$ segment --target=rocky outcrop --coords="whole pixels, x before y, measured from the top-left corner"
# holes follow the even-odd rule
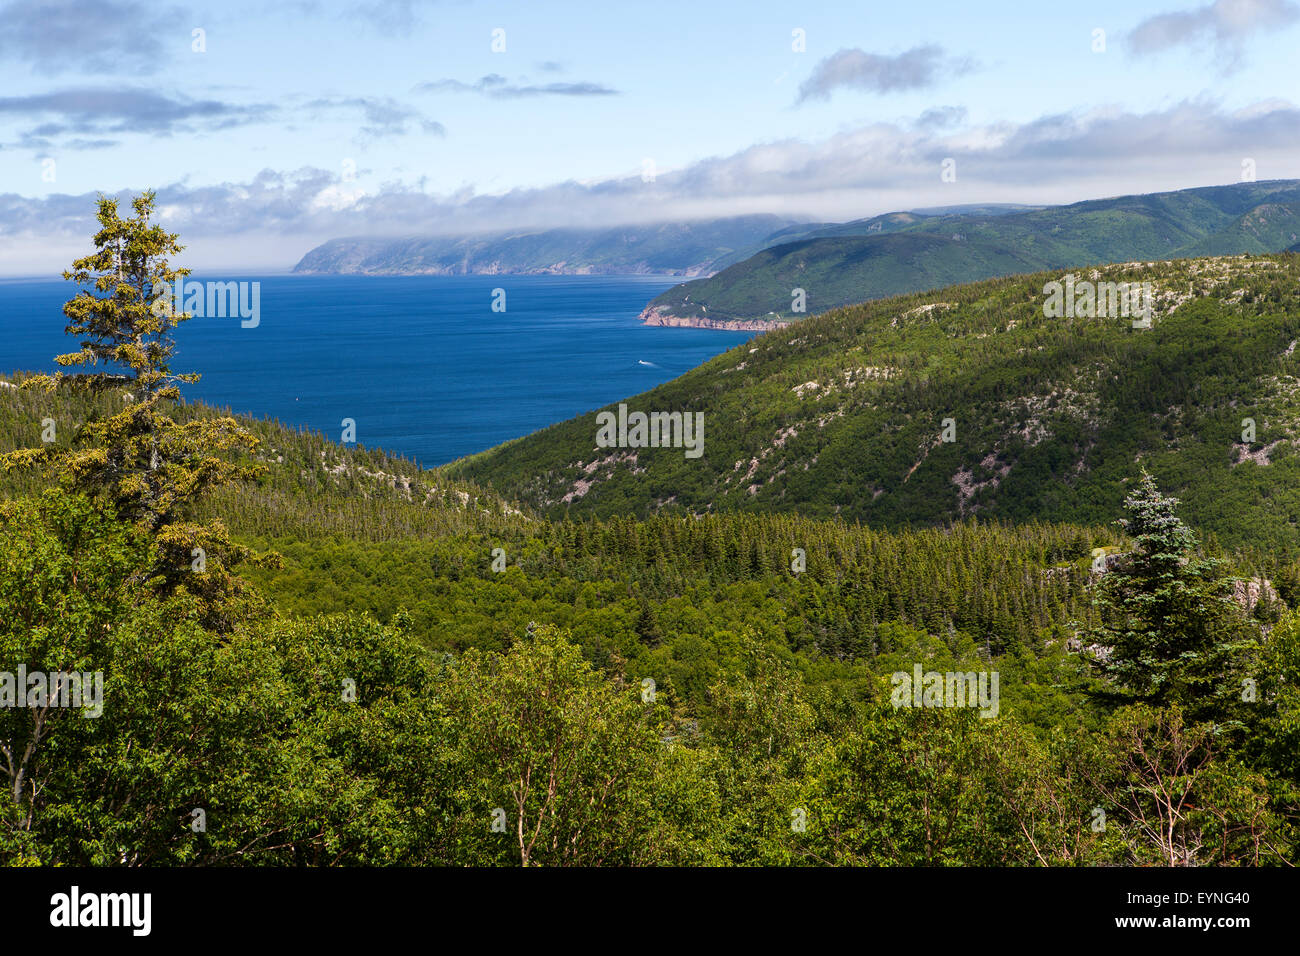
[[[1253,612],[1257,604],[1262,600],[1269,604],[1278,601],[1278,595],[1269,580],[1257,577],[1246,580],[1242,579],[1233,580],[1232,599],[1248,613]]]
[[[791,322],[784,320],[715,319],[702,317],[685,317],[673,315],[661,307],[650,306],[639,315],[643,324],[653,326],[692,328],[702,328],[732,331],[765,331],[789,326]]]

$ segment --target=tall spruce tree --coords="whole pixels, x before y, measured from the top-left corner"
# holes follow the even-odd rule
[[[1260,639],[1260,630],[1233,598],[1233,583],[1222,560],[1199,555],[1196,535],[1176,514],[1178,499],[1161,494],[1150,474],[1143,471],[1137,487],[1125,501],[1127,517],[1119,521],[1136,547],[1095,583],[1094,602],[1100,623],[1085,632],[1089,641],[1107,649],[1094,660],[1105,681],[1095,694],[1114,703],[1144,703],[1158,707],[1178,703],[1194,720],[1230,721],[1243,715],[1243,691]]]
[[[69,485],[142,527],[156,541],[156,560],[149,574],[161,591],[184,587],[209,599],[213,606],[238,588],[226,568],[253,555],[230,542],[222,522],[197,523],[193,508],[206,491],[230,482],[255,477],[259,469],[244,458],[256,448],[257,439],[231,417],[176,419],[181,384],[197,382],[199,375],[172,371],[176,327],[193,316],[175,311],[169,290],[190,270],[173,268],[168,258],[184,250],[177,237],[152,221],[156,194],[148,190],[132,201],[134,216],[120,217],[116,198],[99,197],[94,252],[76,260],[63,276],[81,288],[64,306],[68,335],[80,336],[80,350],[54,357],[57,365],[89,371],[32,376],[22,386],[51,392],[64,387],[95,393],[101,411],[79,426],[70,444],[50,443],[0,456],[2,467],[45,466]]]

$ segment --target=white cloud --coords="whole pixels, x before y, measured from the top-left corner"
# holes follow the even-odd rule
[[[1260,178],[1300,178],[1300,157],[1293,150],[1300,109],[1286,100],[1272,99],[1230,112],[1206,100],[1187,101],[1159,111],[1140,113],[1114,108],[1046,116],[1021,125],[1005,123],[937,129],[915,123],[874,123],[814,142],[790,139],[757,144],[731,155],[708,158],[643,182],[638,173],[583,183],[571,181],[487,195],[468,188],[440,196],[397,182],[366,190],[330,171],[309,168],[291,172],[264,171],[251,181],[197,187],[175,183],[158,189],[165,227],[180,232],[192,255],[242,256],[215,264],[258,265],[265,268],[288,267],[316,243],[335,237],[464,234],[508,229],[601,226],[767,212],[826,220],[846,220],[893,210],[968,202],[1051,203],[1237,181],[1243,157],[1255,159]],[[68,240],[79,239],[82,250],[93,230],[94,195],[31,198],[0,193],[0,268],[10,274],[63,268]],[[942,183],[939,168],[946,157],[956,160],[957,182]]]
[[[1300,20],[1300,6],[1288,0],[1215,0],[1209,4],[1188,10],[1163,13],[1142,21],[1127,37],[1129,47],[1138,52],[1156,52],[1179,46],[1207,45],[1214,50],[1221,67],[1230,70],[1238,66],[1244,54],[1244,44],[1254,34],[1286,27]]]

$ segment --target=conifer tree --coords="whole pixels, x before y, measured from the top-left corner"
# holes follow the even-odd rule
[[[1223,721],[1241,715],[1241,691],[1259,640],[1259,631],[1232,599],[1232,583],[1220,559],[1198,556],[1196,535],[1176,514],[1178,499],[1161,494],[1150,474],[1144,471],[1137,487],[1124,503],[1128,517],[1119,521],[1136,546],[1115,569],[1105,572],[1095,587],[1094,602],[1101,623],[1087,631],[1088,639],[1108,650],[1094,662],[1110,686],[1099,689],[1098,696],[1116,702],[1163,706],[1179,703],[1193,719]]]
[[[193,316],[175,311],[170,293],[174,283],[190,270],[173,268],[168,258],[184,250],[177,237],[152,221],[156,194],[146,191],[132,201],[134,216],[120,217],[116,198],[99,197],[94,252],[77,260],[62,275],[80,289],[64,306],[67,334],[80,337],[80,350],[54,357],[58,365],[83,371],[32,376],[22,386],[51,392],[61,388],[84,390],[98,397],[103,412],[81,425],[70,445],[52,443],[0,455],[2,467],[45,466],[74,489],[85,493],[154,536],[157,557],[150,575],[162,591],[183,586],[213,602],[238,590],[226,567],[253,554],[231,543],[222,522],[196,523],[193,507],[209,489],[257,475],[258,468],[235,457],[253,452],[258,440],[231,417],[177,420],[181,385],[198,381],[198,374],[174,372],[175,328]]]

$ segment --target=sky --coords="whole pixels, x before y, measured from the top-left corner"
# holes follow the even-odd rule
[[[816,221],[844,221],[894,210],[977,202],[1054,203],[1241,181],[1300,178],[1299,0],[1016,2],[778,2],[379,0],[191,4],[126,0],[0,0],[0,276],[55,275],[90,248],[96,198],[156,190],[161,222],[188,246],[179,264],[237,274],[287,270],[317,243],[341,236],[454,235],[561,227],[599,227],[767,212]]]

